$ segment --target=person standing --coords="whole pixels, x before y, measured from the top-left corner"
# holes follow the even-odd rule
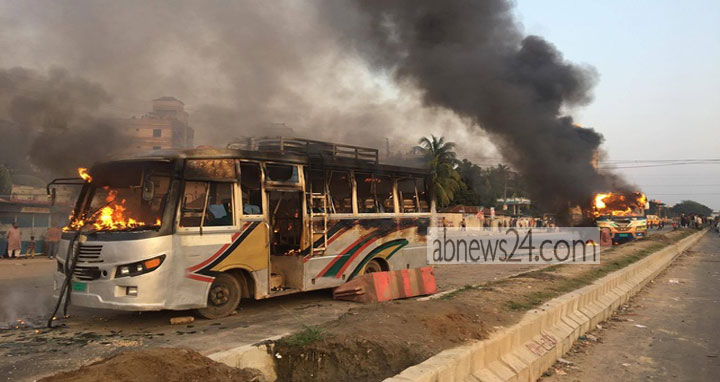
[[[46,231],[45,240],[45,244],[48,258],[53,258],[56,256],[61,235],[62,232],[60,228],[52,224]]]
[[[8,244],[8,258],[17,258],[16,254],[19,255],[21,250],[21,232],[17,225],[17,223],[13,223],[11,227],[7,231],[6,237]]]

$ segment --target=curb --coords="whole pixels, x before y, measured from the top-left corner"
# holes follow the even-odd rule
[[[275,369],[275,364],[269,349],[272,346],[267,343],[282,338],[290,333],[286,333],[280,335],[267,338],[255,344],[246,345],[207,355],[208,358],[235,368],[253,368],[259,370],[265,377],[267,381],[272,382],[277,380],[277,375]]]
[[[680,254],[698,241],[708,230],[703,230],[668,246],[624,268],[607,275],[582,288],[551,300],[539,308],[529,311],[517,324],[494,333],[489,339],[464,345],[443,351],[421,363],[406,369],[396,376],[383,380],[389,382],[512,381],[535,381],[567,351],[578,337],[609,317],[621,305],[661,272]]]

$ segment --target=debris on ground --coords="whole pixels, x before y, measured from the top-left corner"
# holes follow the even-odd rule
[[[257,369],[237,369],[214,361],[194,351],[188,349],[166,348],[152,348],[143,350],[123,352],[116,355],[82,367],[76,370],[61,373],[41,379],[37,382],[154,382],[158,381],[173,382],[266,382],[264,376]]]
[[[169,320],[171,325],[175,325],[188,324],[194,322],[195,318],[192,316],[182,316],[180,317],[173,317]]]

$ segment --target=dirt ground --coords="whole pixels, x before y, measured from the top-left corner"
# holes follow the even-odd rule
[[[241,369],[233,368],[211,360],[190,349],[166,348],[154,348],[145,350],[124,352],[69,372],[63,372],[53,376],[40,379],[38,382],[153,382],[161,381],[172,382],[262,382],[266,380],[259,371],[252,369]]]
[[[511,325],[519,320],[525,312],[555,297],[575,289],[641,258],[690,233],[686,231],[658,235],[644,241],[623,245],[604,251],[601,256],[601,265],[570,265],[552,266],[508,279],[488,282],[482,287],[467,287],[438,299],[425,301],[407,300],[363,306],[352,309],[337,320],[317,327],[308,326],[303,331],[275,342],[274,351],[279,381],[377,381],[394,375],[406,368],[416,364],[441,351],[472,340],[482,340],[495,330]]]
[[[287,333],[298,333],[275,344],[281,380],[378,380],[392,375],[445,349],[467,341],[482,339],[498,327],[512,324],[527,310],[575,285],[566,280],[572,269],[578,272],[588,270],[587,266],[532,268],[525,266],[445,266],[436,267],[439,290],[446,291],[456,288],[462,289],[438,299],[427,301],[407,300],[364,306],[349,302],[332,300],[330,291],[319,291],[258,301],[243,301],[237,315],[214,321],[198,320],[188,325],[170,326],[168,319],[188,312],[159,312],[135,313],[71,308],[72,318],[60,322],[60,329],[51,330],[33,326],[40,323],[28,319],[24,325],[11,320],[5,330],[0,327],[0,375],[2,380],[33,380],[61,370],[68,370],[128,350],[161,347],[184,347],[206,354],[261,341],[271,336]],[[37,295],[23,296],[22,300],[28,302],[46,298],[48,277],[39,265],[31,268],[19,261],[0,263],[0,289],[32,291]],[[653,235],[650,240],[624,245],[603,253],[603,264],[634,254],[679,233]],[[28,317],[27,312],[18,310],[10,312],[0,296],[6,317]],[[36,259],[27,261],[41,262],[51,273],[55,263]],[[522,277],[506,278],[529,269],[537,269]],[[486,285],[480,289],[469,287],[478,284]],[[31,274],[24,274],[16,269],[29,270]]]

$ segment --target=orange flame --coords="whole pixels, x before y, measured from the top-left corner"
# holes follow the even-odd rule
[[[92,224],[94,228],[101,231],[116,230],[133,229],[143,227],[148,224],[126,215],[126,199],[121,199],[120,201],[116,201],[118,192],[115,190],[109,190],[105,200],[107,205],[100,209],[93,217]],[[86,223],[85,219],[81,218],[72,221],[68,229],[81,229]],[[154,226],[159,226],[163,223],[160,218],[156,218]]]
[[[594,198],[594,206],[593,211],[595,216],[607,215],[618,216],[626,216],[631,215],[638,209],[644,209],[647,202],[646,196],[640,192],[633,192],[631,193],[599,193]]]
[[[81,178],[87,182],[92,182],[92,178],[88,172],[87,173],[88,168],[84,168],[80,167],[82,168],[78,168],[78,173]]]

